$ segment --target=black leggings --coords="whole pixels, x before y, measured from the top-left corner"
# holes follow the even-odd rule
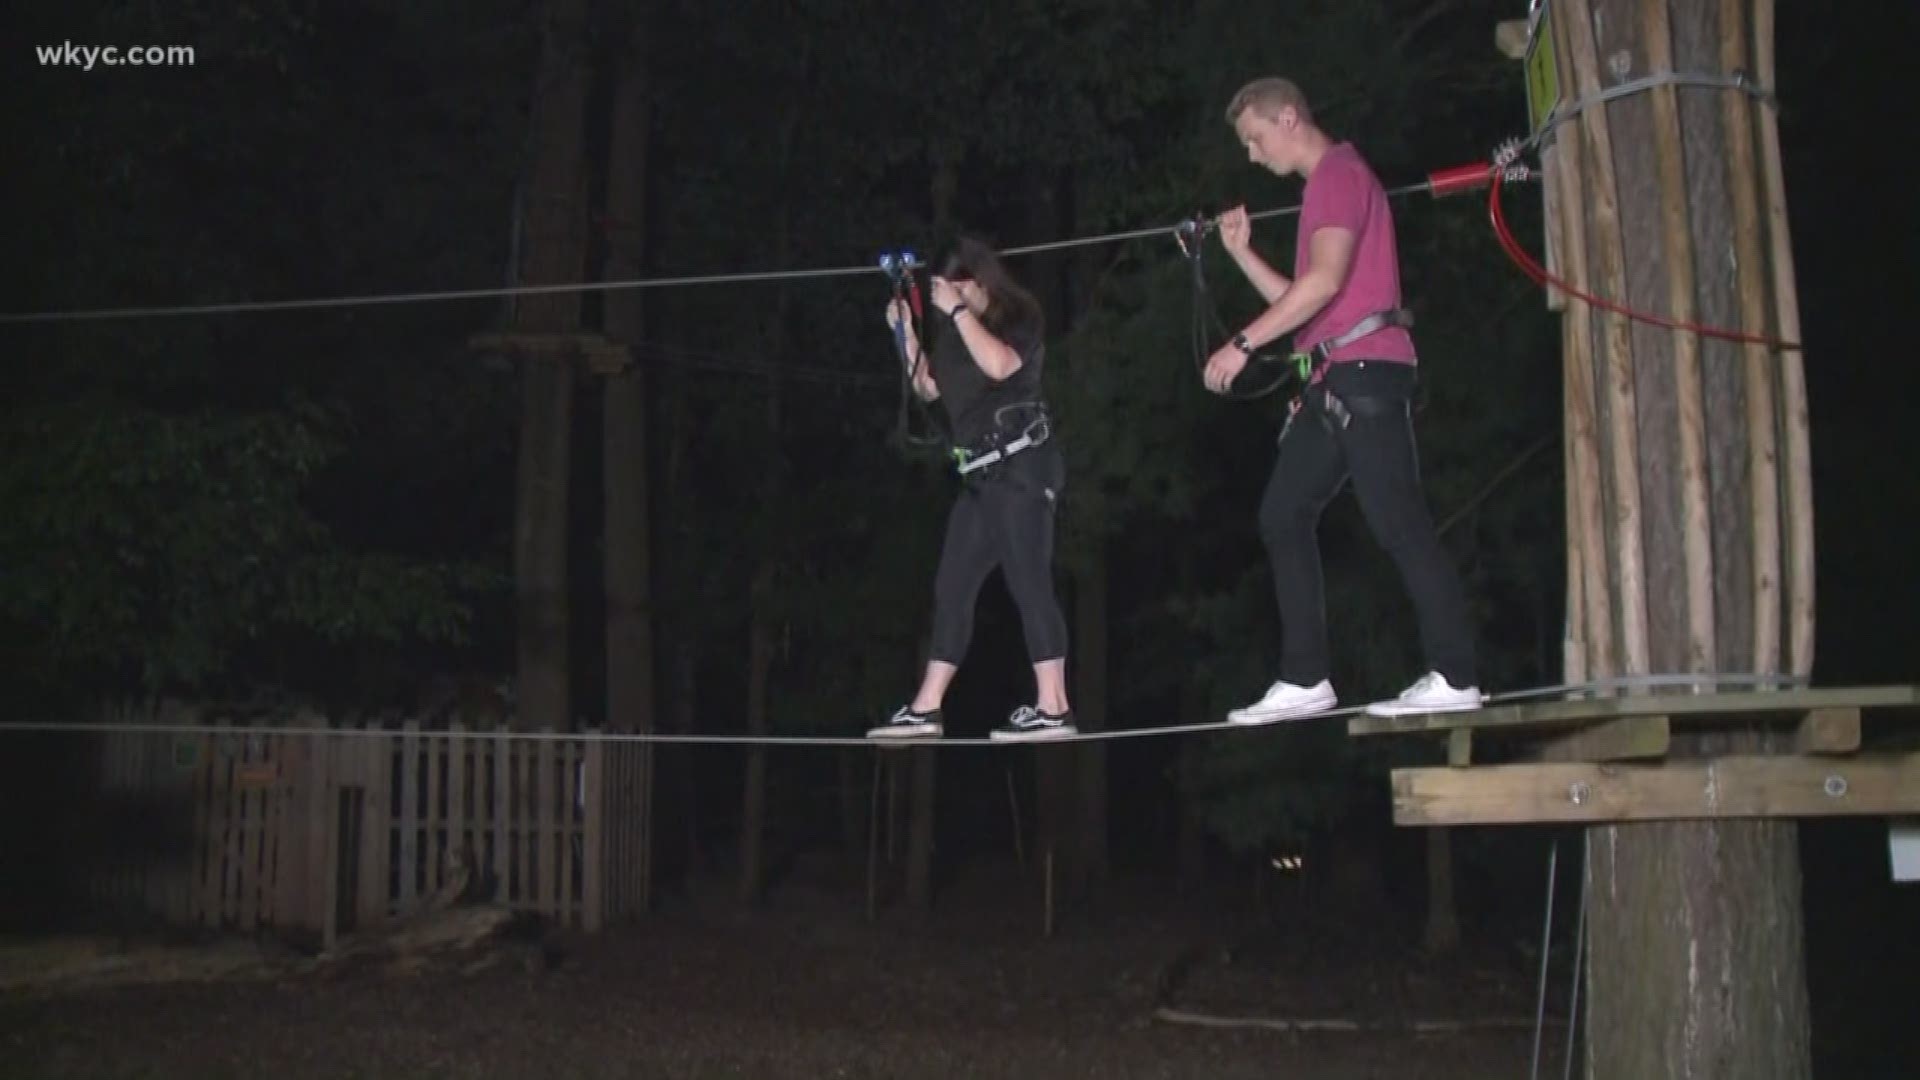
[[[1067,646],[1067,625],[1054,591],[1052,575],[1056,504],[1064,483],[1064,460],[1057,446],[1049,444],[1021,452],[983,471],[987,476],[966,481],[950,512],[944,544],[936,575],[930,659],[958,666],[970,645],[978,592],[994,567],[998,565],[1022,618],[1026,646],[1033,663],[1064,658]]]
[[[1457,687],[1477,686],[1474,646],[1461,584],[1441,545],[1422,492],[1409,405],[1416,373],[1409,365],[1376,361],[1335,365],[1282,432],[1278,456],[1259,512],[1260,530],[1271,561],[1283,632],[1281,679],[1308,687],[1329,676],[1330,663],[1322,573],[1315,532],[1323,509],[1351,474],[1356,496],[1370,531],[1394,561],[1415,606],[1426,661]],[[1330,388],[1351,417],[1344,425],[1328,410],[1325,388]]]

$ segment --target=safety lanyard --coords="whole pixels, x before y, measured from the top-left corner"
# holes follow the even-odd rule
[[[920,346],[916,355],[909,359],[907,347],[908,319],[894,325],[894,335],[898,360],[902,371],[901,393],[898,412],[896,436],[904,446],[923,448],[940,446],[948,442],[937,430],[937,422],[925,403],[914,390],[913,384],[921,365],[928,362],[928,337],[925,331],[924,308],[921,291],[914,270],[918,264],[911,250],[881,253],[878,267],[889,278],[893,301],[907,301],[911,312],[911,327]],[[917,436],[912,431],[910,411],[920,411],[926,419],[925,425],[934,434]]]

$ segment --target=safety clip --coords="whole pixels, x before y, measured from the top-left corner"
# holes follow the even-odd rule
[[[1184,254],[1191,258],[1199,253],[1201,242],[1214,227],[1214,222],[1203,215],[1195,214],[1176,225],[1173,231],[1176,241],[1181,247]]]

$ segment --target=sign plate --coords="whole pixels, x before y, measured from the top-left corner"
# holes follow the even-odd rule
[[[1548,3],[1537,8],[1524,62],[1531,134],[1539,134],[1560,101],[1557,60],[1554,48],[1551,21],[1552,4]]]

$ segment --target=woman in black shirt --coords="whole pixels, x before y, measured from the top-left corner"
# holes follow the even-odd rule
[[[1026,648],[1034,666],[1037,692],[1034,704],[1021,706],[990,736],[997,740],[1033,740],[1069,735],[1075,731],[1065,685],[1066,623],[1053,589],[1052,570],[1056,502],[1065,480],[1064,460],[1052,432],[1042,393],[1044,318],[1036,300],[1013,280],[989,246],[964,238],[931,281],[930,297],[942,330],[929,353],[923,354],[904,305],[897,301],[886,310],[888,324],[903,333],[915,391],[922,399],[940,401],[949,420],[963,487],[951,509],[935,583],[931,651],[923,681],[913,700],[868,734],[872,738],[895,739],[941,735],[943,697],[970,643],[978,591],[997,565],[1021,614]]]

